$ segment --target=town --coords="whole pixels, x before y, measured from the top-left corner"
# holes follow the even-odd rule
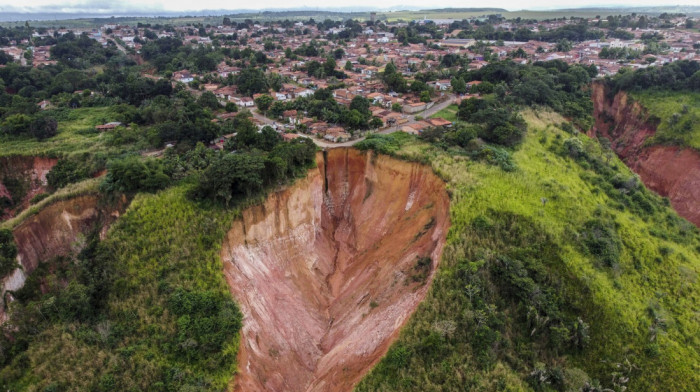
[[[213,94],[227,110],[212,121],[223,121],[234,116],[239,109],[253,109],[253,120],[260,128],[269,125],[289,139],[308,135],[321,145],[346,142],[362,136],[368,129],[388,132],[400,130],[417,134],[430,127],[451,126],[450,105],[458,105],[462,99],[493,92],[493,85],[476,80],[466,81],[456,77],[458,68],[478,69],[494,61],[508,59],[521,64],[556,60],[595,68],[598,76],[614,75],[622,69],[635,69],[700,58],[700,36],[693,19],[680,14],[607,16],[587,19],[574,17],[549,20],[507,20],[496,14],[465,20],[443,19],[393,22],[377,19],[375,13],[366,21],[345,20],[256,22],[248,19],[237,22],[225,16],[219,26],[193,24],[179,26],[144,23],[133,25],[105,24],[98,28],[72,29],[25,28],[17,37],[4,37],[0,42],[4,60],[35,67],[54,65],[70,57],[70,46],[66,50],[59,44],[64,37],[91,39],[106,47],[112,47],[126,54],[142,67],[141,75],[154,80],[168,79],[173,86],[182,85],[197,96]],[[292,102],[300,98],[312,97],[319,90],[327,90],[338,104],[351,108],[359,104],[363,116],[344,119],[315,115],[309,110],[297,110]],[[222,148],[228,134],[211,142],[213,148]],[[42,100],[41,109],[52,104]]]

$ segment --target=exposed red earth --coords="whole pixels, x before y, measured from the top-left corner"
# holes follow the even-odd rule
[[[12,300],[10,294],[5,292],[16,290],[23,286],[27,276],[33,272],[41,262],[47,262],[56,257],[70,254],[80,250],[82,243],[81,239],[99,224],[98,228],[103,239],[110,224],[114,222],[126,205],[126,199],[122,199],[116,206],[103,206],[98,195],[85,195],[57,201],[45,207],[35,214],[29,217],[13,229],[13,235],[17,245],[18,255],[17,260],[21,267],[16,269],[0,282],[0,287],[4,301],[0,301],[0,323],[6,319],[4,302]]]
[[[349,391],[385,353],[403,325],[425,296],[440,258],[449,225],[449,199],[443,182],[426,166],[350,149],[332,149],[317,158],[318,166],[292,186],[270,195],[263,204],[246,209],[228,232],[221,253],[228,284],[244,315],[238,373],[235,378],[235,391]]]
[[[645,141],[656,133],[656,124],[650,118],[643,106],[633,100],[624,92],[619,92],[612,97],[608,97],[608,91],[603,83],[593,83],[592,88],[592,96],[594,107],[595,127],[590,131],[591,136],[600,135],[610,139],[614,150],[633,171],[638,174],[646,186],[663,196],[668,197],[673,207],[679,214],[700,227],[700,153],[693,149],[674,146],[654,145],[645,146]]]
[[[46,190],[47,181],[46,176],[51,169],[56,164],[58,160],[54,158],[13,156],[13,157],[0,157],[0,197],[6,197],[12,201],[12,197],[3,181],[4,179],[9,177],[18,178],[25,183],[27,189],[26,193],[17,204],[19,208],[14,209],[17,211],[25,210],[29,205],[32,198]],[[13,216],[13,211],[0,209],[0,221],[8,219]]]

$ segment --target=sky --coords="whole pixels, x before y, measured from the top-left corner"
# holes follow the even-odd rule
[[[487,2],[471,0],[385,0],[381,2],[374,0],[347,0],[343,1],[313,0],[258,0],[252,1],[230,0],[70,0],[0,0],[0,12],[85,13],[100,13],[120,15],[135,12],[155,13],[160,12],[179,12],[211,10],[288,9],[313,8],[318,9],[353,7],[361,7],[389,9],[401,9],[406,7],[427,9],[432,8],[457,7],[465,8],[474,7],[487,7],[504,8],[512,11],[525,9],[534,10],[561,8],[675,5],[682,4],[691,5],[697,0],[613,0],[606,2],[602,0],[580,0],[573,2],[563,2],[559,0],[495,0]]]

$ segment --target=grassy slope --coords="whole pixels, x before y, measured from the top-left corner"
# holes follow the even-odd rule
[[[186,333],[180,328],[182,320],[171,313],[168,306],[176,287],[231,299],[223,276],[219,252],[226,231],[237,211],[214,207],[203,207],[191,201],[185,196],[189,187],[186,183],[156,194],[138,194],[127,211],[110,230],[107,238],[101,245],[111,257],[113,288],[107,304],[107,315],[90,322],[72,322],[54,323],[32,339],[28,350],[7,367],[0,370],[0,379],[9,380],[12,390],[40,390],[51,387],[61,390],[69,386],[71,390],[171,390],[200,387],[210,390],[224,390],[235,370],[235,357],[239,340],[237,332],[225,337],[222,350],[208,353],[207,358],[187,358],[182,352],[181,334]],[[42,297],[41,302],[53,300]]]
[[[29,156],[54,156],[89,152],[93,154],[113,150],[117,152],[125,151],[125,147],[111,148],[107,145],[109,137],[106,133],[99,133],[94,130],[95,126],[106,122],[115,120],[112,108],[108,107],[93,107],[95,108],[59,109],[55,115],[58,120],[58,135],[43,141],[30,138],[0,138],[0,156],[10,156],[14,155]]]
[[[673,144],[692,148],[700,152],[700,93],[683,92],[646,91],[642,92],[631,93],[632,97],[640,102],[648,111],[651,116],[660,119],[656,135],[648,142],[652,144]]]
[[[451,226],[447,246],[431,291],[381,363],[358,385],[357,391],[376,391],[517,390],[533,388],[525,381],[540,361],[550,369],[564,369],[564,384],[555,385],[562,390],[576,390],[588,376],[611,388],[615,371],[629,377],[629,390],[699,390],[700,332],[697,313],[700,297],[697,276],[700,269],[699,240],[696,228],[678,217],[656,195],[652,214],[636,215],[595,186],[596,173],[583,164],[554,152],[569,135],[551,125],[564,120],[557,115],[526,113],[530,133],[513,158],[520,169],[509,174],[496,167],[449,154],[418,142],[405,143],[398,154],[413,159],[429,159],[437,173],[446,178],[451,196]],[[581,317],[590,327],[590,342],[584,350],[553,349],[541,332],[529,333],[536,320],[526,308],[516,306],[506,292],[520,293],[514,286],[526,280],[526,273],[507,282],[495,280],[491,272],[506,258],[522,260],[530,276],[538,277],[539,286],[524,303],[534,303],[540,290],[569,317]],[[611,216],[622,242],[618,267],[607,268],[585,251],[582,242],[583,224],[597,216]],[[600,154],[597,143],[582,138],[591,154]],[[610,162],[624,175],[632,175],[614,156]],[[501,339],[490,337],[494,330],[499,332]],[[651,336],[651,326],[660,332]],[[548,323],[540,319],[539,329]],[[543,205],[542,196],[549,200]]]
[[[3,222],[0,222],[0,229],[13,229],[28,218],[34,215],[44,208],[58,201],[70,199],[81,195],[90,194],[95,194],[99,192],[99,184],[102,179],[94,178],[69,185],[59,190],[37,203],[24,210],[16,216]]]

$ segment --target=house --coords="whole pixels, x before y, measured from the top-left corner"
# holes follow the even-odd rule
[[[236,92],[236,87],[234,86],[225,86],[214,91],[214,93],[217,97],[217,98],[229,101],[233,99]]]
[[[208,83],[204,85],[204,90],[207,91],[212,92],[218,89],[219,87],[219,85],[211,83]]]
[[[315,122],[308,125],[307,126],[308,132],[315,135],[321,135],[325,134],[325,133],[328,128],[328,124],[325,122]]]
[[[37,104],[37,105],[41,110],[45,110],[46,109],[51,105],[50,101],[46,100],[42,100],[42,101]]]
[[[297,121],[297,110],[288,110],[283,112],[283,118],[287,121],[292,124],[295,124]]]
[[[111,130],[124,125],[120,122],[110,122],[105,124],[96,126],[95,129],[101,132],[104,131]]]
[[[220,77],[225,78],[229,76],[230,75],[236,75],[239,73],[240,69],[241,68],[229,66],[224,64],[217,66],[217,72]]]
[[[341,142],[349,140],[350,134],[346,132],[343,128],[339,127],[332,127],[327,130],[324,139],[333,142]]]
[[[435,127],[450,127],[453,123],[449,121],[439,117],[436,117],[426,120],[429,124]]]
[[[186,70],[181,70],[183,71],[178,71],[173,73],[173,79],[178,82],[185,83],[189,83],[193,81],[194,79],[193,75],[190,72]]]
[[[478,85],[481,84],[481,81],[471,81],[466,83],[467,90],[470,91],[472,88],[473,87]]]
[[[451,86],[451,81],[449,80],[439,80],[435,82],[435,88],[441,91],[445,91],[448,90]]]
[[[278,101],[284,101],[290,98],[286,93],[282,92],[275,92],[273,98]]]
[[[372,102],[374,104],[381,104],[384,102],[384,98],[383,94],[375,92],[376,93],[371,93],[366,96],[366,98]]]
[[[285,142],[289,142],[300,137],[302,137],[301,135],[293,133],[286,133],[282,135],[283,139]]]
[[[405,113],[413,114],[424,110],[427,108],[426,103],[422,102],[417,102],[419,103],[411,103],[404,105],[403,109]]]
[[[432,125],[426,121],[419,121],[409,125],[407,126],[413,129],[417,132],[420,133],[424,131],[424,130],[432,127]]]
[[[314,91],[308,88],[299,88],[294,90],[294,96],[297,97],[306,97],[310,96],[314,94]]]
[[[254,105],[254,101],[252,98],[248,97],[234,97],[232,100],[237,106],[242,107],[253,107]]]

